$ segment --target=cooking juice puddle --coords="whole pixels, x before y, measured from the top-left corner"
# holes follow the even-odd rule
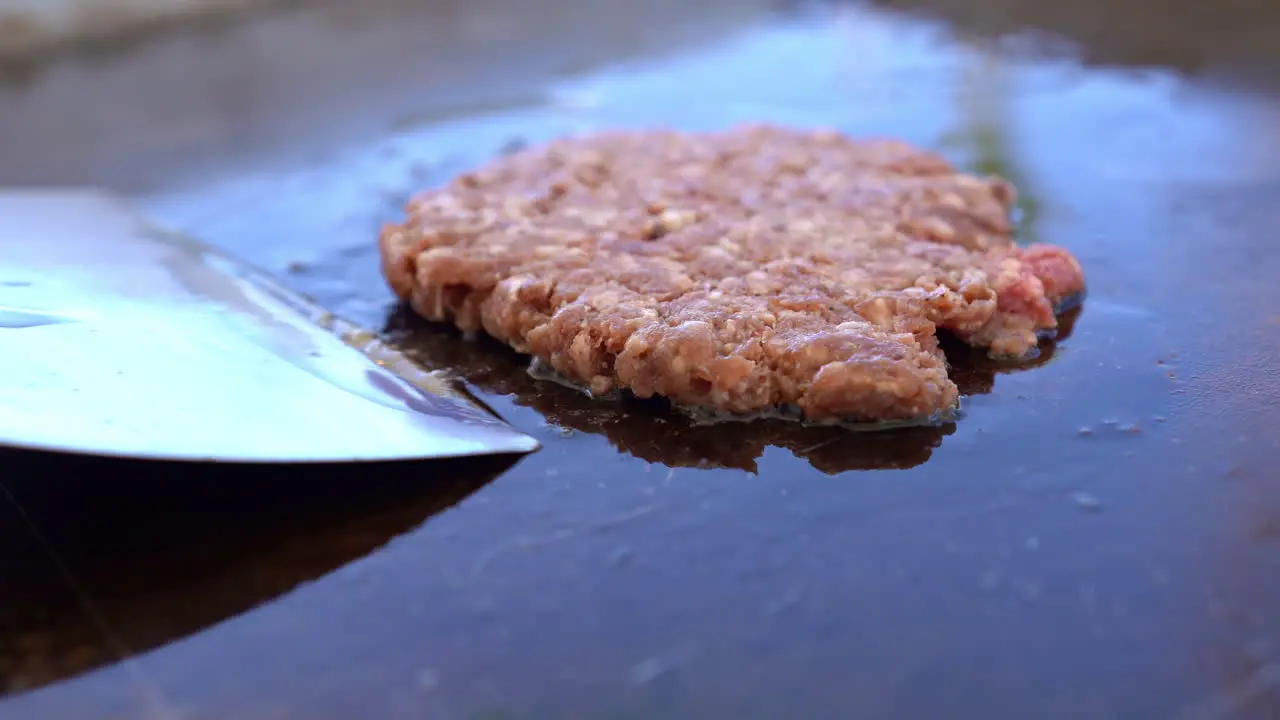
[[[982,352],[944,338],[953,377],[964,398],[959,409],[945,420],[892,428],[872,425],[808,425],[792,419],[773,418],[712,422],[680,412],[661,399],[641,400],[621,393],[598,399],[554,373],[548,377],[541,363],[531,362],[487,337],[467,340],[450,328],[421,321],[404,309],[392,317],[389,340],[424,367],[454,374],[476,389],[481,397],[514,421],[511,411],[502,406],[533,409],[554,431],[549,439],[564,431],[604,437],[615,449],[646,461],[672,467],[756,469],[756,463],[768,447],[785,448],[826,475],[852,470],[903,469],[925,463],[945,439],[970,424],[990,430],[1006,424],[1025,424],[1027,399],[1058,407],[1059,419],[1050,421],[1055,436],[1066,437],[1086,421],[1097,422],[1104,418],[1076,418],[1059,408],[1068,398],[1060,392],[1069,388],[1062,375],[1090,375],[1089,365],[1096,362],[1094,354],[1070,352],[1082,311],[1078,308],[1064,315],[1057,336],[1043,342],[1036,360],[1014,363],[990,360]],[[1096,321],[1111,324],[1114,315],[1103,302]],[[1134,413],[1103,402],[1104,411],[1124,418]],[[1144,417],[1167,411],[1153,408],[1137,411]],[[1138,338],[1142,332],[1127,328],[1124,333]],[[1043,416],[1031,423],[1043,430]],[[1034,377],[1040,372],[1049,374],[1042,382]],[[1088,335],[1107,331],[1088,329]]]

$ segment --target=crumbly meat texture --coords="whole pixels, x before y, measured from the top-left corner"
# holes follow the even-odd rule
[[[958,393],[934,334],[941,327],[1000,356],[1021,356],[1035,347],[1038,332],[1056,327],[1055,307],[1084,289],[1082,269],[1067,251],[1051,246],[1018,247],[1013,241],[1009,217],[1015,191],[1005,180],[961,174],[940,157],[892,140],[852,140],[838,133],[755,126],[716,133],[616,132],[563,140],[508,156],[411,201],[406,222],[384,228],[380,242],[384,274],[394,291],[426,319],[452,322],[465,331],[482,330],[598,393],[624,387],[640,397],[663,396],[678,404],[742,414],[794,406],[808,419],[904,420],[925,417],[955,405]]]

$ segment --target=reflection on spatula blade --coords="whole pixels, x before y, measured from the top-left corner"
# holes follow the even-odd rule
[[[151,227],[118,200],[93,192],[0,192],[0,446],[147,458],[257,462],[321,462],[407,459],[532,452],[538,444],[366,333],[331,315],[253,269],[193,241]]]

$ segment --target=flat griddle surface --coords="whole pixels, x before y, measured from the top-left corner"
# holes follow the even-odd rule
[[[1267,60],[1145,1],[1164,25],[1149,67],[1084,65],[1059,52],[1035,57],[928,20],[847,6],[780,11],[760,3],[594,3],[589,13],[552,0],[419,4],[380,0],[361,13],[330,6],[281,9],[255,21],[154,38],[11,72],[0,92],[0,183],[95,183],[131,194],[156,217],[269,268],[336,311],[405,339],[425,365],[455,369],[486,402],[545,446],[513,468],[461,463],[262,476],[223,471],[187,478],[159,468],[6,456],[0,495],[0,682],[0,717],[393,718],[1272,718],[1280,716],[1280,385],[1280,104],[1260,80]],[[1087,268],[1091,296],[1035,363],[1010,367],[957,351],[951,356],[966,400],[964,418],[944,427],[861,435],[775,423],[699,427],[654,407],[606,405],[532,377],[505,349],[420,323],[394,308],[377,272],[374,236],[412,190],[442,181],[512,146],[599,127],[659,125],[701,130],[746,121],[838,126],[854,134],[889,134],[944,151],[960,166],[1009,175],[1021,188],[1021,235],[1070,248]],[[1142,45],[1101,12],[1076,18],[1095,58]]]

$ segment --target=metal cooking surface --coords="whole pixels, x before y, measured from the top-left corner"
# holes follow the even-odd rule
[[[0,700],[0,717],[395,718],[827,718],[1278,718],[1280,710],[1280,403],[1280,246],[1280,104],[1254,75],[1228,84],[1215,71],[1262,59],[1165,12],[1162,37],[1183,41],[1191,69],[1101,67],[987,43],[934,22],[850,5],[778,13],[747,3],[665,8],[658,26],[699,27],[700,41],[653,38],[611,64],[582,50],[635,26],[634,18],[608,26],[605,2],[592,37],[570,22],[540,35],[532,18],[522,46],[453,67],[470,92],[449,94],[439,73],[402,71],[400,93],[378,84],[391,67],[447,65],[428,42],[379,57],[342,48],[327,10],[271,18],[300,48],[328,47],[343,77],[276,72],[288,54],[234,28],[218,36],[138,46],[97,71],[70,60],[0,92],[0,111],[34,134],[100,73],[145,99],[145,87],[114,73],[124,63],[190,65],[194,95],[223,111],[181,133],[182,111],[155,106],[95,139],[83,125],[22,142],[7,125],[0,138],[0,179],[6,182],[91,181],[131,192],[160,219],[266,267],[340,313],[403,337],[426,366],[456,368],[489,405],[545,446],[488,484],[495,466],[395,466],[338,477],[227,477],[185,482],[150,467],[115,491],[84,480],[127,471],[18,457],[2,479],[14,502],[1,501],[0,676],[15,692]],[[377,274],[372,237],[410,192],[482,162],[507,146],[598,127],[664,125],[698,130],[746,121],[836,125],[854,134],[891,134],[942,150],[961,165],[1004,173],[1020,185],[1024,237],[1068,246],[1084,262],[1092,294],[1037,367],[1003,367],[957,352],[966,416],[948,427],[863,436],[769,424],[699,427],[640,408],[603,405],[527,376],[519,359],[490,343],[465,341],[397,314]],[[1078,21],[1094,56],[1142,45],[1098,13]],[[253,92],[217,75],[256,48],[279,64]],[[500,2],[439,9],[439,34],[483,24]],[[369,10],[361,38],[411,36],[391,11]]]

